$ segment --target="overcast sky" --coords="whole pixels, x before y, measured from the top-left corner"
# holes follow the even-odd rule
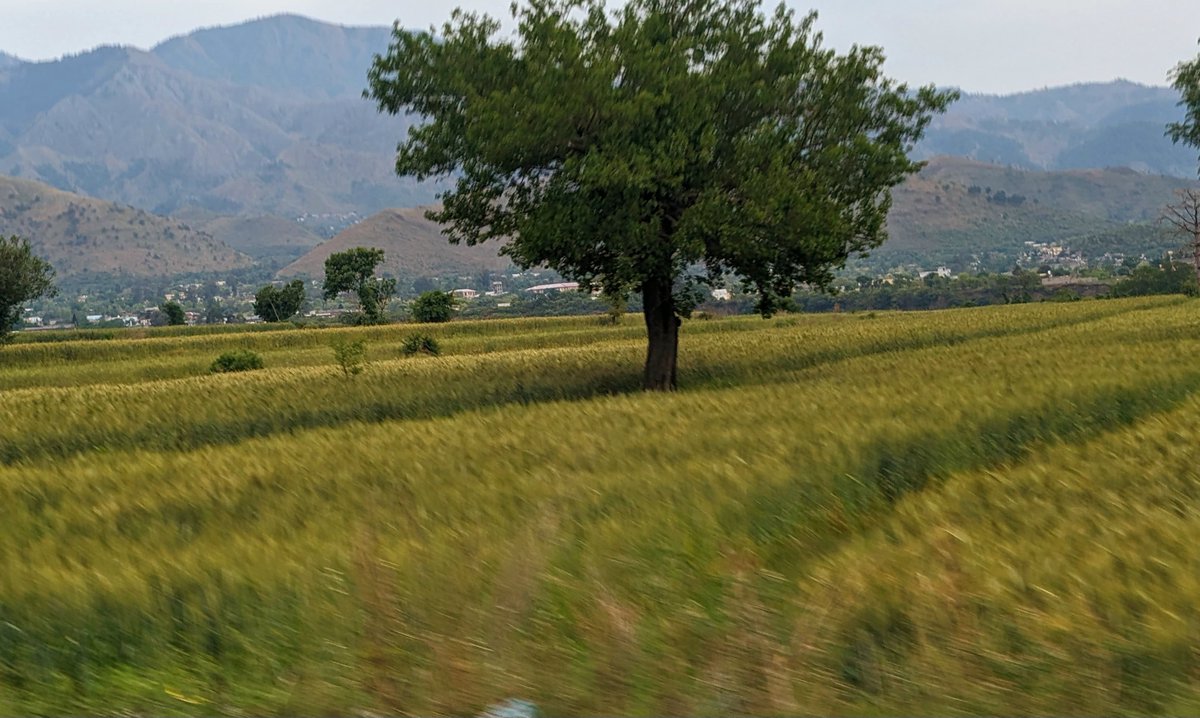
[[[1173,65],[1200,52],[1200,0],[812,0],[807,3],[787,0],[797,10],[816,9],[828,44],[843,50],[853,43],[882,45],[886,53],[888,74],[908,82],[959,86],[967,91],[1001,93],[1081,82],[1123,78],[1163,86]],[[443,21],[455,4],[507,17],[508,0],[249,0],[0,0],[0,50],[27,59],[47,59],[105,44],[125,44],[147,48],[164,39],[200,27],[229,24],[260,16],[288,12],[347,25],[389,25],[398,18],[406,27],[424,27]]]

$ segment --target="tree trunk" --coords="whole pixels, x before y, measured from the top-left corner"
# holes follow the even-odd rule
[[[672,283],[668,280],[648,280],[642,287],[644,307],[643,311],[648,335],[648,348],[644,372],[643,389],[649,391],[673,391],[676,387],[676,366],[680,320],[676,314],[672,293]]]

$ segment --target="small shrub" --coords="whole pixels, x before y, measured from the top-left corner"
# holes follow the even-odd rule
[[[360,374],[364,369],[366,345],[363,339],[351,342],[339,340],[332,343],[331,347],[334,351],[335,359],[344,376],[348,378]]]
[[[405,356],[412,356],[418,354],[426,354],[432,356],[436,356],[440,354],[440,347],[436,339],[428,335],[419,333],[410,335],[406,337],[402,344],[402,351]]]
[[[226,352],[220,355],[213,363],[210,368],[211,372],[215,373],[236,372],[262,369],[264,365],[261,356],[255,352],[247,349],[240,349]]]

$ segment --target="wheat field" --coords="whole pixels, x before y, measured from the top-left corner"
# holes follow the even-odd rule
[[[668,396],[637,393],[645,331],[634,316],[609,327],[589,318],[455,322],[442,326],[72,336],[0,347],[0,714],[472,714],[509,697],[532,700],[544,714],[1135,714],[1200,711],[1200,473],[1200,303],[1175,297],[929,311],[689,320],[682,329],[679,391]],[[207,368],[221,351],[245,348],[262,354],[265,370],[211,375]],[[362,339],[368,362],[357,377],[337,369],[330,343]],[[416,330],[435,336],[442,355],[405,357],[400,344]]]

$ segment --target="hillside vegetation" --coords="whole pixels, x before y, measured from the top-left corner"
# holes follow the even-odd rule
[[[1167,297],[899,314],[791,316],[686,322],[681,350],[681,391],[668,396],[636,394],[643,342],[638,321],[602,327],[593,319],[456,322],[428,329],[444,356],[404,358],[400,346],[413,327],[159,332],[24,337],[0,357],[0,713],[473,714],[507,696],[531,699],[547,714],[1188,713],[1200,706],[1196,516],[1200,379],[1195,301]],[[328,346],[337,339],[366,340],[369,363],[361,376],[344,378]],[[266,370],[210,375],[206,367],[220,352],[242,348],[261,353]]]
[[[894,207],[888,218],[889,241],[873,253],[886,261],[942,262],[963,265],[992,251],[1012,255],[1028,241],[1066,245],[1096,258],[1107,252],[1135,255],[1178,245],[1180,241],[1154,225],[1164,205],[1172,200],[1175,190],[1193,184],[1181,179],[1141,174],[1127,169],[1101,169],[1047,172],[1022,170],[951,157],[939,157],[929,161],[925,169],[894,190]]]

